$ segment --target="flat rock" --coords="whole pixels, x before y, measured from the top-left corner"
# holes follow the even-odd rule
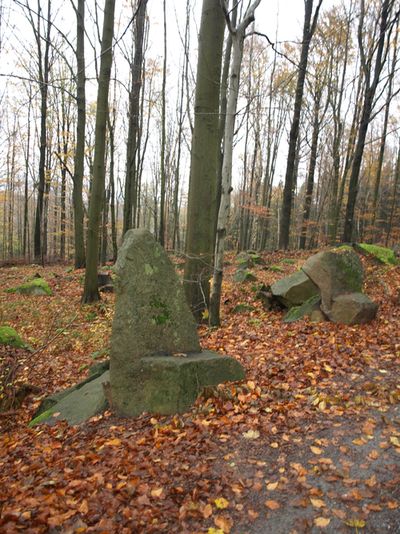
[[[59,394],[58,401],[45,411],[41,413],[30,422],[30,427],[40,423],[54,424],[60,420],[65,420],[71,425],[77,425],[104,411],[108,407],[108,402],[105,396],[103,384],[108,383],[110,379],[109,370],[98,377],[90,380],[82,386],[78,388],[75,387]]]
[[[245,373],[239,362],[233,358],[208,351],[192,354],[178,354],[174,356],[152,356],[141,359],[139,373],[131,374],[132,387],[129,393],[123,396],[123,402],[119,404],[118,408],[121,415],[136,416],[144,412],[167,415],[187,411],[195,401],[204,386],[212,386],[223,382],[241,380],[245,377]],[[139,377],[139,383],[135,384]]]
[[[309,299],[319,294],[318,288],[312,280],[302,271],[298,271],[287,277],[281,279],[271,285],[271,292],[274,297],[286,307],[290,308],[294,306],[299,306]]]
[[[339,295],[334,298],[331,308],[328,314],[330,320],[336,323],[348,324],[349,325],[366,323],[372,321],[376,316],[378,305],[371,300],[367,295],[358,292]]]

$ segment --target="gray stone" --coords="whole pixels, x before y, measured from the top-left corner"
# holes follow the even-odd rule
[[[298,271],[293,274],[278,281],[271,285],[271,289],[272,295],[280,301],[285,307],[290,308],[294,306],[299,306],[312,297],[319,295],[318,287],[308,278],[305,273],[301,271]]]
[[[115,270],[116,305],[111,338],[110,378],[112,406],[119,414],[135,416],[143,412],[172,413],[187,409],[197,396],[201,385],[210,385],[201,378],[205,368],[208,364],[215,377],[211,385],[228,380],[236,380],[243,377],[244,373],[239,363],[232,359],[213,358],[197,354],[201,351],[194,319],[185,300],[182,286],[173,266],[164,250],[147,230],[130,230],[125,235],[123,244],[119,252]],[[231,369],[239,370],[234,374]]]
[[[378,308],[377,304],[372,301],[367,295],[358,292],[339,295],[334,298],[331,308],[328,314],[327,314],[330,320],[336,323],[348,324],[349,325],[366,323],[372,321],[376,316]]]
[[[310,315],[310,321],[314,323],[318,323],[325,322],[327,319],[323,312],[320,309],[316,309],[312,311]]]
[[[320,295],[315,295],[309,299],[299,306],[296,306],[289,309],[284,318],[283,321],[287,323],[294,322],[308,316],[310,316],[313,311],[320,309]]]
[[[99,362],[89,367],[89,376],[85,379],[78,383],[64,390],[58,391],[48,396],[42,400],[37,410],[36,411],[33,419],[35,419],[43,413],[49,410],[63,399],[68,396],[72,393],[80,389],[89,383],[98,378],[102,376],[109,367],[109,360],[103,362]]]
[[[160,414],[168,414],[181,413],[190,409],[203,387],[216,385],[223,382],[241,380],[246,376],[239,362],[232,358],[208,351],[199,353],[183,354],[172,356],[152,356],[141,359],[140,371],[130,373],[130,382],[133,387],[129,390],[129,395],[125,395],[118,407],[119,414],[129,416],[137,416],[144,412]],[[114,404],[114,396],[111,400]]]
[[[363,277],[363,271],[361,262],[358,256],[351,247],[345,246],[327,251],[323,251],[308,258],[302,268],[305,274],[319,287],[322,303],[321,307],[322,311],[328,315],[332,305],[333,299],[339,295],[349,293],[358,293],[362,291]]]
[[[103,384],[109,383],[109,372],[107,371],[99,377],[91,380],[81,387],[73,390],[61,396],[58,402],[36,417],[30,422],[30,426],[34,426],[40,423],[54,424],[60,420],[65,420],[72,425],[77,425],[102,412],[107,408],[108,404],[104,391]]]
[[[256,276],[249,271],[245,269],[239,268],[236,272],[233,277],[234,281],[239,283],[255,281],[257,280]]]

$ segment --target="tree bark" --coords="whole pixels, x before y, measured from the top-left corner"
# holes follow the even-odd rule
[[[83,186],[85,147],[86,104],[85,87],[85,58],[84,47],[85,31],[84,27],[85,11],[85,0],[78,0],[75,10],[77,22],[77,33],[76,56],[77,63],[76,84],[77,117],[76,134],[76,144],[74,166],[73,189],[74,227],[74,242],[75,246],[74,263],[75,269],[79,269],[85,267],[84,223],[84,210],[82,194]]]
[[[94,158],[92,185],[89,209],[87,240],[87,253],[84,292],[82,298],[82,303],[90,303],[100,300],[97,276],[99,241],[99,225],[104,196],[106,132],[108,112],[108,101],[109,87],[112,63],[112,46],[114,27],[114,20],[115,0],[106,0],[105,4],[102,39],[101,44],[101,56],[97,98]]]
[[[261,0],[255,0],[248,8],[243,19],[235,29],[230,28],[232,39],[232,62],[230,74],[229,94],[227,104],[227,112],[224,137],[224,152],[222,172],[221,195],[221,199],[218,217],[214,259],[214,268],[212,288],[210,299],[210,326],[220,326],[220,303],[222,287],[224,252],[226,234],[230,208],[230,199],[232,188],[231,184],[232,180],[232,170],[233,140],[239,88],[240,73],[243,54],[243,47],[246,29],[254,20],[254,13]]]
[[[217,208],[217,179],[220,142],[218,129],[219,119],[219,96],[224,28],[224,17],[220,4],[215,0],[203,0],[200,30],[195,101],[195,116],[191,150],[191,161],[187,215],[186,260],[184,275],[186,298],[197,320],[201,320],[203,312],[207,309],[209,301],[209,281],[212,271]]]

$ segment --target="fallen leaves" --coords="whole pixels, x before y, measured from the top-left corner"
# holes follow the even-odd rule
[[[282,326],[280,311],[265,312],[255,301],[251,287],[241,288],[230,283],[228,267],[223,288],[231,302],[225,305],[223,325],[218,331],[200,327],[203,348],[233,355],[246,366],[247,376],[244,382],[215,387],[215,395],[198,401],[193,410],[179,417],[145,416],[122,421],[108,413],[80,428],[69,428],[58,421],[55,427],[27,431],[26,423],[39,401],[32,395],[18,414],[17,429],[0,436],[0,501],[9,503],[0,514],[0,530],[10,521],[10,530],[24,530],[34,520],[42,532],[61,527],[84,533],[88,528],[116,532],[124,527],[139,532],[149,529],[162,532],[177,530],[221,534],[242,530],[253,520],[260,524],[287,512],[295,518],[308,514],[307,526],[333,531],[346,521],[361,529],[367,515],[368,527],[382,510],[390,517],[398,513],[399,503],[393,497],[393,487],[379,475],[400,451],[399,427],[390,411],[400,400],[396,377],[399,353],[397,308],[382,299],[379,283],[367,287],[372,298],[380,302],[380,316],[375,325],[347,327],[327,323],[315,324],[304,321]],[[41,324],[51,324],[54,317],[61,319],[56,328],[64,326],[72,312],[79,314],[67,334],[57,338],[49,350],[21,362],[19,378],[42,388],[43,393],[69,386],[86,376],[79,368],[93,363],[90,356],[108,348],[114,296],[108,296],[98,307],[80,308],[79,271],[68,283],[61,267],[56,266],[60,300],[48,302],[49,309],[34,309],[27,300],[13,295],[4,313],[9,323],[26,328],[26,338],[41,347],[44,335]],[[228,310],[240,300],[255,305],[251,315],[232,316]],[[396,269],[389,274],[378,272],[389,288],[399,285],[400,276]],[[260,269],[257,276],[267,284],[273,281],[271,272]],[[6,273],[6,277],[25,276],[27,271]],[[385,415],[373,417],[370,408]]]

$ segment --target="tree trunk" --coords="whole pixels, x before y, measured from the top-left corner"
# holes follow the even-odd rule
[[[304,201],[301,233],[299,243],[300,249],[305,249],[306,243],[308,220],[309,222],[310,217],[312,198],[314,186],[314,179],[317,157],[318,144],[320,129],[320,119],[319,115],[322,93],[322,89],[317,89],[315,94],[314,109],[314,116],[311,147],[310,160],[306,183],[306,192]]]
[[[218,128],[219,95],[224,29],[224,17],[219,3],[215,0],[203,0],[202,13],[199,37],[199,47],[195,101],[195,119],[192,139],[189,190],[187,214],[186,259],[184,277],[186,298],[197,320],[201,319],[203,311],[207,309],[209,300],[209,280],[212,272],[213,254],[215,239],[215,222],[217,210],[217,178],[220,143]]]
[[[142,79],[144,31],[145,27],[147,0],[139,0],[136,13],[135,30],[135,52],[133,62],[131,66],[131,87],[129,97],[129,118],[127,148],[127,163],[125,183],[124,204],[123,235],[130,228],[135,227],[135,207],[137,203],[137,177],[138,171],[136,167],[136,160],[138,148],[140,131],[140,96],[142,85]]]
[[[97,98],[93,176],[89,211],[87,239],[87,253],[84,292],[82,298],[82,303],[90,303],[100,300],[97,276],[98,272],[99,226],[104,195],[106,131],[107,124],[109,87],[112,63],[112,46],[114,27],[114,20],[115,0],[105,0],[103,31],[101,45],[101,56]]]
[[[41,22],[41,12],[40,5],[37,13],[38,19],[37,26],[34,30],[38,48],[39,85],[40,91],[40,130],[39,163],[38,174],[39,174],[37,199],[35,219],[34,240],[34,254],[35,260],[38,264],[43,261],[43,251],[42,247],[43,233],[43,214],[46,173],[47,130],[47,105],[48,87],[50,67],[49,58],[51,25],[51,0],[47,1],[47,23],[46,34],[43,38],[40,28]],[[44,42],[44,53],[42,53],[42,37]]]
[[[224,152],[222,172],[221,195],[221,201],[218,216],[216,241],[215,246],[213,284],[210,299],[210,326],[219,326],[220,322],[220,302],[222,286],[223,272],[224,250],[228,219],[229,218],[232,175],[233,140],[239,88],[239,83],[241,66],[243,54],[243,47],[246,29],[254,20],[254,12],[261,0],[255,0],[249,7],[246,12],[242,22],[234,29],[230,28],[232,37],[232,62],[230,74],[229,94],[227,104],[227,113],[225,126],[224,143]]]
[[[76,85],[77,116],[76,135],[76,143],[74,167],[73,188],[74,230],[74,239],[75,249],[74,264],[76,270],[85,267],[84,223],[84,210],[82,194],[83,186],[85,147],[86,102],[85,89],[85,62],[84,47],[85,31],[84,27],[85,11],[85,0],[78,0],[76,10],[75,8],[77,23],[77,34],[76,57],[77,62]]]
[[[295,97],[294,110],[289,139],[289,148],[286,171],[283,198],[279,242],[280,248],[287,249],[289,246],[289,240],[292,204],[297,180],[296,171],[296,164],[301,110],[302,106],[305,78],[307,69],[309,50],[311,39],[315,30],[319,11],[322,1],[320,0],[315,11],[312,23],[311,22],[313,7],[313,0],[305,0],[305,12],[301,52]]]
[[[361,61],[363,66],[366,79],[366,87],[364,98],[361,118],[350,178],[343,235],[342,242],[351,242],[352,238],[354,221],[354,214],[358,191],[360,170],[368,127],[371,117],[376,89],[380,80],[380,75],[387,56],[385,49],[389,44],[391,31],[394,21],[390,21],[390,16],[393,5],[392,0],[384,0],[380,11],[379,32],[378,42],[373,44],[376,51],[374,70],[372,74],[370,70],[371,66],[370,61],[366,62],[362,42],[364,6],[364,0],[361,0],[362,5],[359,28],[359,43],[361,55]]]

